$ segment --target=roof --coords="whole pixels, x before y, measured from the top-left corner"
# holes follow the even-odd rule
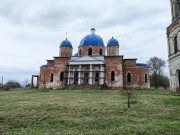
[[[141,67],[145,67],[149,68],[150,67],[146,64],[142,63],[137,63],[136,66]]]
[[[79,47],[84,46],[100,46],[105,47],[104,44],[103,40],[100,36],[95,34],[95,30],[93,27],[91,30],[91,34],[85,36],[80,42],[80,43]]]
[[[71,65],[88,65],[92,64],[93,65],[100,64],[104,64],[104,57],[102,56],[96,56],[98,57],[94,56],[84,56],[80,57],[76,56],[78,57],[71,57],[71,59],[69,63]]]
[[[88,45],[95,46],[100,46],[105,47],[104,44],[103,39],[98,35],[94,34],[90,34],[86,36],[80,41],[80,43],[79,47],[84,46],[90,46]]]
[[[61,42],[60,47],[68,47],[73,48],[71,43],[67,38]]]
[[[119,43],[117,39],[115,39],[112,37],[108,42],[107,46],[119,46]]]
[[[171,24],[167,27],[167,31],[174,23],[176,23],[177,20],[180,19],[180,14],[178,17],[173,20]]]
[[[46,68],[47,66],[47,64],[43,65],[41,65],[40,68]]]

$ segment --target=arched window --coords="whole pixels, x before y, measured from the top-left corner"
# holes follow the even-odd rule
[[[99,53],[99,55],[103,55],[103,51],[102,48],[100,48]]]
[[[174,53],[177,53],[178,52],[177,39],[177,34],[174,38]]]
[[[128,73],[127,76],[127,82],[130,83],[131,81],[131,73]]]
[[[53,82],[53,73],[51,73],[50,80],[50,82]]]
[[[147,83],[147,74],[145,74],[145,83]]]
[[[111,81],[115,81],[115,71],[111,71]]]
[[[63,81],[64,79],[64,72],[61,72],[60,75],[60,81]]]
[[[88,55],[92,55],[92,48],[89,48],[88,51]]]
[[[82,50],[80,48],[79,53],[80,57],[82,54]]]

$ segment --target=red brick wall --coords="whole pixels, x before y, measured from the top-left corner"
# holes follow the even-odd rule
[[[66,65],[69,63],[70,57],[55,57],[54,62],[53,60],[54,65],[50,65],[46,68],[41,68],[40,71],[40,87],[55,88],[61,88],[63,84],[64,86],[65,84],[65,80],[62,82],[60,82],[60,74],[62,70],[64,73],[64,77],[66,74],[66,67],[67,69]],[[53,73],[53,82],[50,82],[50,78],[52,73]],[[51,62],[49,61],[48,61],[49,63]]]
[[[80,56],[87,56],[88,54],[88,49],[91,48],[92,48],[92,55],[99,55],[99,51],[101,47],[103,50],[103,55],[105,55],[105,47],[97,46],[81,46],[83,47],[79,47],[78,50],[78,54],[80,54],[80,50],[81,48],[82,55]]]
[[[149,86],[150,81],[149,76],[149,68],[141,67],[125,67],[124,72],[124,86],[127,87],[135,87],[148,88]],[[128,73],[131,73],[131,82],[127,82],[127,77]],[[145,83],[145,74],[147,74],[147,83]]]
[[[105,73],[106,83],[108,87],[117,88],[122,88],[123,86],[123,70],[122,72],[123,57],[121,56],[105,56],[105,63],[106,67],[105,68],[106,72]],[[111,80],[111,72],[114,71],[115,71],[115,80],[113,83]]]

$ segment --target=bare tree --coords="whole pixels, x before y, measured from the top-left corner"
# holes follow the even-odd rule
[[[137,102],[138,91],[136,89],[132,88],[127,88],[123,90],[122,89],[122,94],[126,97],[127,101],[126,104],[127,102],[127,107],[130,108],[131,104],[136,104]]]
[[[163,83],[159,76],[160,76],[163,70],[163,66],[164,68],[166,63],[165,60],[162,59],[155,56],[156,57],[151,57],[147,63],[148,64],[150,68],[150,72],[153,78],[154,84],[154,88],[156,88],[157,90],[158,86],[158,82],[159,82]]]
[[[29,79],[25,79],[22,83],[23,88],[24,87],[28,86],[29,82]]]

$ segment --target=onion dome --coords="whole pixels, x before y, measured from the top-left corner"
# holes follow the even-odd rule
[[[66,37],[66,40],[62,41],[60,45],[60,47],[68,47],[73,48],[71,43]]]
[[[95,34],[95,30],[93,27],[91,30],[91,34],[88,35],[83,38],[80,43],[79,47],[86,46],[100,46],[105,47],[104,44],[103,40],[100,36]]]
[[[115,39],[112,37],[108,42],[107,46],[119,46],[119,43],[117,39]]]

